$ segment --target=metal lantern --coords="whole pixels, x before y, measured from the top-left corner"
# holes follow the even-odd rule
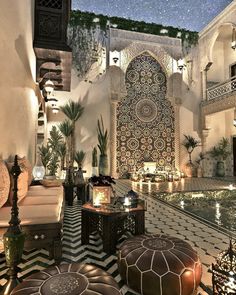
[[[215,264],[212,264],[212,274],[213,294],[216,295],[232,295],[236,294],[236,252],[233,248],[232,246],[232,242],[230,239],[230,242],[228,250],[224,251],[218,255],[217,259]]]
[[[92,189],[92,191],[93,205],[98,206],[100,206],[102,204],[106,204],[110,203],[111,193],[111,186],[96,186],[94,185]]]

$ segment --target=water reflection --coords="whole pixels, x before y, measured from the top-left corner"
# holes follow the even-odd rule
[[[168,183],[168,190],[170,193],[159,193],[157,197],[163,200],[178,207],[187,212],[189,212],[214,224],[218,227],[219,226],[236,233],[236,190],[230,190],[228,189],[216,191],[208,191],[186,192],[181,192],[171,193],[171,190],[172,183]]]
[[[216,209],[215,217],[215,221],[220,227],[221,225],[221,216],[220,209],[220,205],[217,201],[215,205]]]

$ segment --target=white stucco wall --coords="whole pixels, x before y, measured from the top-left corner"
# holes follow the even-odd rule
[[[211,66],[209,71],[207,73],[207,79],[208,81],[220,83],[224,81],[225,79],[225,63],[224,59],[225,57],[224,46],[224,42],[218,41],[216,41],[213,48],[212,62],[213,62],[212,66]]]
[[[21,156],[27,156],[33,163],[35,155],[35,138],[36,122],[38,106],[37,99],[35,95],[35,68],[36,64],[35,57],[32,45],[33,43],[33,21],[34,1],[28,0],[21,1],[9,0],[0,0],[0,60],[1,68],[0,91],[0,153],[4,160],[11,155],[17,154]]]
[[[83,167],[87,172],[84,176],[91,176],[92,169],[91,165],[92,159],[92,151],[93,147],[97,146],[97,121],[102,114],[105,129],[106,128],[110,134],[110,111],[109,82],[108,77],[104,76],[96,83],[91,84],[83,81],[77,77],[77,73],[75,69],[72,69],[72,77],[71,92],[65,92],[57,91],[56,95],[59,105],[63,105],[67,103],[69,99],[76,101],[79,101],[84,108],[84,112],[77,122],[76,125],[76,150],[82,150],[87,153]],[[59,125],[57,124],[67,118],[60,112],[57,114],[53,114],[49,109],[48,124],[48,131],[50,131],[52,125]]]
[[[102,115],[105,127],[110,131],[111,122],[110,111],[111,104],[110,101],[112,95],[116,91],[119,97],[124,90],[124,75],[127,67],[131,60],[138,55],[147,50],[153,54],[163,66],[168,78],[172,76],[168,91],[169,99],[174,100],[173,98],[176,90],[178,98],[181,94],[181,80],[179,83],[179,74],[173,78],[176,67],[172,66],[180,55],[181,49],[181,40],[173,38],[156,36],[148,34],[112,29],[110,35],[110,51],[117,49],[120,53],[120,66],[119,71],[114,66],[107,70],[106,74],[94,80],[93,84],[87,83],[77,77],[77,73],[75,69],[72,70],[72,76],[71,93],[56,91],[56,96],[59,100],[58,104],[62,105],[68,101],[68,99],[77,100],[79,99],[84,107],[84,113],[76,125],[76,150],[83,149],[86,153],[84,168],[87,172],[86,176],[91,176],[91,154],[93,147],[97,145],[97,134],[96,130],[98,118]],[[49,130],[52,125],[56,125],[65,119],[64,115],[60,113],[56,115],[49,112]],[[90,73],[89,77],[95,77],[96,73]],[[174,83],[177,78],[178,83]]]

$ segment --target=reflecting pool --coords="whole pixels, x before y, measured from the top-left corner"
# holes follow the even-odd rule
[[[236,190],[219,190],[217,191],[209,191],[187,192],[165,193],[158,193],[156,196],[157,198],[170,204],[180,209],[192,214],[198,218],[203,219],[216,227],[220,227],[233,232],[236,234]]]

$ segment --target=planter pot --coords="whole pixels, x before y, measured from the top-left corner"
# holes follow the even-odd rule
[[[45,175],[44,178],[45,179],[53,180],[57,178],[56,177],[55,175]]]
[[[203,177],[203,171],[201,166],[198,166],[197,171],[197,177],[199,177],[199,178]]]
[[[216,165],[216,176],[220,177],[224,177],[225,175],[225,169],[224,162],[222,161],[218,161]]]
[[[74,195],[74,186],[72,185],[64,185],[65,199],[68,205],[68,206],[72,206],[73,205]]]
[[[196,166],[192,163],[187,163],[185,169],[185,173],[187,177],[196,177],[197,173],[197,171]]]
[[[109,175],[108,162],[108,156],[106,155],[100,155],[99,162],[99,174],[104,175],[104,176]]]

